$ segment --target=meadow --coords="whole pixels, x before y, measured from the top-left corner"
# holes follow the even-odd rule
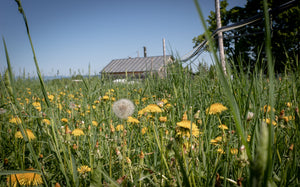
[[[38,80],[23,79],[15,80],[12,86],[13,95],[9,95],[5,80],[1,81],[1,183],[3,187],[8,181],[13,185],[17,183],[25,185],[46,184],[50,186],[93,186],[106,185],[139,186],[185,186],[242,185],[248,186],[255,177],[250,174],[252,170],[259,172],[261,167],[266,167],[269,148],[271,145],[272,171],[272,178],[278,186],[295,185],[299,184],[299,117],[298,104],[300,82],[296,73],[283,75],[275,80],[274,98],[276,102],[273,107],[268,106],[269,80],[261,73],[249,75],[239,73],[239,78],[228,79],[231,85],[230,89],[237,103],[240,115],[242,132],[250,151],[251,160],[247,154],[232,113],[229,102],[218,78],[203,70],[199,75],[188,74],[188,68],[183,68],[178,64],[169,68],[168,78],[162,78],[151,76],[134,84],[113,83],[111,79],[95,77],[81,79],[84,81],[74,81],[70,79],[52,80],[45,83],[49,102],[47,106]],[[122,116],[127,116],[127,111],[131,118],[121,119],[114,113],[113,104],[122,98],[129,99],[120,107]],[[273,144],[268,146],[268,136],[272,136]],[[267,131],[270,123],[273,127],[272,134]],[[271,110],[275,116],[271,123],[270,118]]]
[[[272,60],[268,55],[268,66],[264,69],[256,69],[252,72],[240,72],[236,69],[228,66],[226,76],[218,62],[210,69],[202,68],[195,74],[191,73],[189,66],[185,67],[178,61],[167,68],[166,76],[162,78],[151,74],[132,84],[114,83],[112,78],[104,76],[100,77],[77,77],[80,81],[72,79],[58,79],[44,82],[39,72],[38,64],[35,58],[39,79],[14,78],[9,59],[7,60],[8,70],[1,75],[0,108],[0,186],[178,186],[298,186],[300,182],[299,124],[300,70],[298,64],[290,71],[276,75],[272,69]]]

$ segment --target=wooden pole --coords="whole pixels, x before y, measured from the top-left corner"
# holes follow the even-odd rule
[[[163,38],[163,52],[164,62],[164,66],[166,66],[166,56],[165,43],[165,38]]]
[[[218,35],[218,43],[219,49],[220,61],[222,65],[223,70],[225,75],[227,74],[226,70],[225,59],[224,49],[223,40],[223,36],[222,32],[219,32]],[[220,4],[219,0],[215,0],[215,9],[216,13],[217,29],[218,29],[222,27],[221,21],[220,8]]]
[[[164,77],[166,74],[166,67],[167,69],[166,64],[166,56],[165,43],[165,38],[163,38],[163,51],[164,65]]]
[[[144,57],[147,57],[147,53],[145,45],[143,48],[144,48]]]

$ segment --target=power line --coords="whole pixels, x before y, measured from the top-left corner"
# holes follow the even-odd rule
[[[235,29],[243,27],[247,25],[252,24],[261,20],[264,18],[264,14],[262,13],[260,13],[247,19],[241,21],[230,25],[221,27],[222,28],[217,29],[212,33],[211,37],[214,38],[218,33],[223,32],[229,31]],[[204,50],[206,48],[204,48],[207,44],[208,41],[206,39],[202,42],[192,50],[182,57],[181,61],[184,62],[188,61],[194,58],[194,57],[198,57]],[[282,12],[296,5],[297,5],[297,0],[293,0],[279,6],[269,10],[268,12],[271,14],[277,14]],[[187,55],[190,54],[192,55]]]

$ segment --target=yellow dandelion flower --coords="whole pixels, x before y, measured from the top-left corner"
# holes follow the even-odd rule
[[[80,174],[84,174],[88,172],[91,172],[91,168],[86,165],[84,165],[79,168],[77,168],[77,170]]]
[[[165,104],[169,102],[167,101],[169,100],[165,99],[160,100]]]
[[[161,116],[160,118],[159,116],[159,121],[162,122],[166,122],[167,120],[167,116]]]
[[[113,124],[110,124],[110,129],[112,133],[115,132],[115,128]]]
[[[219,125],[218,128],[225,130],[228,130],[228,127],[226,125],[222,124],[223,125]]]
[[[82,130],[78,128],[77,128],[72,131],[72,135],[76,136],[80,136],[85,134],[84,133],[83,130]]]
[[[41,111],[41,106],[40,102],[33,102],[32,105],[39,111]]]
[[[162,111],[162,110],[158,105],[154,104],[150,104],[138,112],[139,115],[143,115],[145,113],[161,113]]]
[[[167,109],[169,109],[173,106],[169,103],[167,103],[164,108]]]
[[[190,138],[191,134],[190,136],[190,130],[182,128],[176,128],[176,136],[179,136],[184,138],[185,137]],[[200,130],[192,130],[192,135],[196,137],[197,137],[202,133],[198,131]]]
[[[287,102],[285,103],[288,108],[289,108],[293,105],[292,104],[291,102]]]
[[[251,136],[249,134],[247,137],[247,142],[250,142],[251,138]]]
[[[201,134],[196,124],[191,122],[192,121],[186,120],[182,120],[184,121],[181,121],[176,124],[177,126],[177,135],[182,136],[182,137],[185,136],[190,137],[190,129],[192,129],[192,135],[196,137],[197,137]]]
[[[109,96],[106,95],[102,97],[102,100],[107,101],[105,100],[109,100]]]
[[[286,122],[290,121],[289,120],[289,117],[288,116],[285,116],[281,118]]]
[[[269,113],[271,110],[272,109],[274,113],[275,111],[275,109],[273,108],[270,107],[272,106],[266,105],[261,109],[265,112],[263,113]]]
[[[7,184],[11,185],[12,186],[18,186],[18,184],[22,185],[23,186],[37,186],[43,184],[43,181],[41,175],[36,173],[30,172],[29,173],[25,173],[15,174],[9,175],[7,178]],[[34,170],[32,169],[27,169],[30,170]]]
[[[137,119],[130,116],[129,116],[127,120],[127,122],[135,124],[138,124],[140,121]]]
[[[238,149],[234,148],[231,148],[230,152],[232,152],[230,153],[234,155],[238,154]]]
[[[36,139],[35,135],[33,133],[30,129],[26,129],[27,135],[29,141]],[[21,131],[17,131],[15,134],[15,138],[22,139],[23,139],[23,135],[22,135]]]
[[[141,102],[144,102],[148,100],[148,98],[147,97],[143,97],[141,100],[143,101]]]
[[[123,125],[117,125],[115,129],[117,130],[115,131],[123,131],[124,127]]]
[[[62,117],[61,122],[63,122],[67,123],[68,121],[68,119],[67,118],[63,118]]]
[[[216,138],[211,140],[210,143],[214,145],[216,145],[220,143],[221,141],[222,143],[222,138],[223,140],[222,136],[220,136],[216,137]]]
[[[148,128],[147,127],[143,127],[141,130],[142,135],[143,135],[147,132]]]
[[[58,109],[61,110],[63,109],[61,108],[63,108],[61,104],[59,103],[57,106]]]
[[[93,120],[92,123],[93,126],[98,126],[98,122]]]
[[[217,151],[218,153],[223,154],[225,153],[223,149],[222,148],[218,148]]]
[[[216,145],[218,144],[218,141],[214,139],[213,138],[210,142],[211,144]]]
[[[262,120],[268,124],[268,125],[271,124],[271,122],[270,118],[266,118],[268,119],[264,119]],[[272,123],[274,126],[278,125],[277,124],[273,119]]]
[[[18,117],[14,117],[12,116],[9,120],[10,123],[19,124],[23,123],[22,122],[22,120]]]
[[[131,164],[131,159],[128,157],[126,157],[126,160],[128,164]]]
[[[54,95],[48,95],[48,99],[52,102],[54,99]]]
[[[212,104],[209,108],[206,109],[206,113],[211,115],[212,114],[218,114],[222,113],[222,112],[227,110],[228,108],[223,105],[220,103],[216,103]]]
[[[40,122],[43,124],[50,125],[51,123],[49,119],[44,119]]]
[[[187,120],[188,118],[187,119],[187,114],[185,110],[185,113],[183,115],[182,120]]]
[[[223,137],[221,136],[219,136],[214,139],[218,142],[222,142]]]
[[[183,120],[183,121],[178,122],[175,124],[179,127],[185,128],[188,129],[192,129],[190,128],[194,129],[198,129],[198,128],[196,124],[191,122],[192,121],[187,120]]]

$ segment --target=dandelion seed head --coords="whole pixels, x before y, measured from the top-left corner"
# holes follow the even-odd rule
[[[3,108],[0,108],[0,114],[2,114],[6,113],[7,110]]]
[[[70,110],[71,109],[75,109],[76,107],[75,103],[74,102],[70,102],[69,105]]]
[[[253,119],[254,113],[249,111],[247,114],[247,121],[251,121],[249,120]]]
[[[133,102],[127,99],[121,99],[113,103],[113,111],[118,117],[122,119],[126,119],[133,114],[135,108]]]

